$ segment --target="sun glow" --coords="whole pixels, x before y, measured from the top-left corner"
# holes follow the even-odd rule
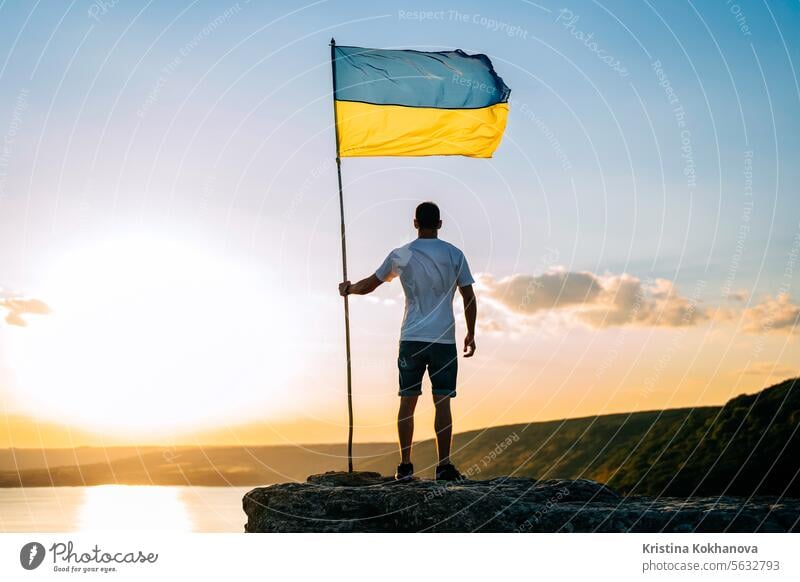
[[[192,521],[183,502],[180,498],[180,489],[175,487],[165,487],[110,485],[104,485],[85,488],[84,501],[79,511],[77,527],[78,531],[162,531],[185,532],[192,531],[193,527]]]
[[[269,281],[256,269],[249,269],[201,248],[169,240],[138,237],[111,241],[68,253],[58,262],[41,294],[53,311],[14,333],[12,358],[15,394],[19,406],[35,415],[83,427],[134,435],[189,430],[238,420],[268,417],[281,412],[287,404],[287,381],[297,361],[290,347],[293,328],[286,311],[270,293]]]

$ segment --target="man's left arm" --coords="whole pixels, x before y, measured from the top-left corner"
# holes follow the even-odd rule
[[[475,327],[477,316],[477,300],[471,284],[459,288],[464,303],[464,307],[467,331],[464,341],[464,357],[470,357],[476,352],[475,333]]]

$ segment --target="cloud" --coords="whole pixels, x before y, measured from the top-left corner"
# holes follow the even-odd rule
[[[0,308],[4,308],[7,312],[5,319],[6,323],[17,326],[27,326],[27,322],[22,315],[33,314],[46,314],[50,313],[50,308],[42,301],[38,299],[28,298],[12,293],[5,291],[0,288]]]
[[[794,334],[799,333],[798,324],[800,320],[800,306],[792,302],[790,296],[784,292],[775,297],[767,296],[759,303],[749,308],[744,309],[742,313],[743,329],[748,332],[755,333],[767,333],[772,332]]]
[[[512,313],[507,309],[497,302],[491,300],[483,301],[484,297],[481,296],[477,326],[479,334],[501,334],[505,335],[510,333],[530,331],[526,323],[533,318],[521,317]]]
[[[737,290],[739,291],[734,291],[727,293],[726,298],[731,301],[736,302],[742,302],[746,301],[749,297],[749,292],[746,290]]]
[[[482,307],[479,322],[486,331],[524,331],[535,319],[537,324],[546,316],[552,320],[578,322],[597,329],[628,326],[673,328],[694,326],[712,318],[721,323],[741,323],[741,330],[748,333],[775,333],[800,334],[800,305],[793,303],[789,295],[785,293],[766,297],[751,307],[730,307],[720,306],[713,310],[701,306],[699,300],[682,295],[671,280],[661,278],[644,280],[628,273],[599,275],[588,271],[571,272],[558,267],[541,274],[535,275],[517,274],[498,279],[490,274],[478,275],[476,287],[486,308]],[[727,299],[739,302],[747,300],[746,291],[728,295]]]
[[[745,368],[737,371],[736,374],[743,375],[777,377],[794,377],[798,375],[798,369],[780,364],[775,362],[762,361],[752,363]]]
[[[602,291],[595,276],[590,273],[572,273],[557,271],[537,276],[513,275],[497,281],[490,275],[481,275],[479,279],[481,286],[493,297],[513,311],[520,313],[532,314],[538,311],[580,304],[594,299]]]
[[[708,318],[705,309],[699,309],[697,299],[692,300],[680,294],[672,281],[660,278],[646,283],[634,276],[627,274],[616,276],[605,276],[600,279],[603,285],[603,292],[599,295],[597,304],[579,313],[578,317],[596,327],[609,327],[627,325],[635,325],[653,327],[684,327],[694,325]]]
[[[591,327],[598,328],[620,327],[628,325],[658,327],[682,327],[694,325],[708,318],[706,310],[698,308],[696,300],[690,300],[679,293],[672,281],[661,279],[645,281],[627,273],[599,275],[589,272],[571,272],[561,269],[553,269],[540,275],[517,274],[497,280],[490,274],[479,275],[477,287],[482,299],[487,299],[493,308],[503,310],[509,315],[525,318],[539,314],[560,313]],[[493,319],[498,320],[496,313],[490,313]],[[498,327],[496,321],[491,326]]]

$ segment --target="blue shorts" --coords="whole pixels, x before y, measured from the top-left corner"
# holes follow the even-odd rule
[[[400,341],[398,359],[399,381],[399,396],[417,396],[421,394],[421,382],[427,369],[431,382],[433,395],[456,397],[456,383],[458,364],[458,356],[455,344],[422,342],[418,341]]]

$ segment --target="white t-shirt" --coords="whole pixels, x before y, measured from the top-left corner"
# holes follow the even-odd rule
[[[382,281],[387,282],[399,276],[405,293],[405,310],[400,341],[422,341],[432,343],[455,343],[453,300],[456,288],[471,285],[474,281],[464,254],[455,246],[437,238],[425,239],[420,238],[392,251],[374,274]]]

